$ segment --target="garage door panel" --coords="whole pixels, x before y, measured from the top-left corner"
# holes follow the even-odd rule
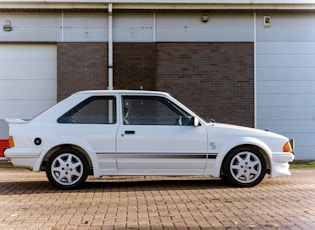
[[[286,68],[280,67],[275,67],[269,68],[271,67],[258,67],[257,70],[257,76],[259,76],[259,80],[260,80],[269,81],[267,80],[274,81],[276,80],[281,81],[306,81],[310,80],[314,81],[314,79],[315,67],[307,67],[309,68],[301,67],[297,67],[287,66]]]
[[[262,67],[285,67],[290,66],[291,68],[295,66],[300,68],[302,67],[306,67],[306,68],[315,66],[315,62],[314,55],[302,54],[296,54],[292,55],[284,54],[277,54],[279,55],[273,54],[261,54],[257,56],[257,61],[259,62],[259,66]]]
[[[39,60],[41,61],[35,60],[20,60],[16,61],[12,60],[5,60],[7,61],[0,60],[0,70],[1,68],[0,76],[0,80],[3,79],[26,79],[24,80],[33,79],[51,79],[55,80],[56,78],[56,65],[55,61],[51,60]],[[42,67],[45,66],[45,68]]]
[[[292,133],[299,132],[297,133],[303,132],[314,133],[315,135],[315,116],[311,117],[309,118],[311,119],[299,120],[291,120],[283,119],[265,120],[261,120],[259,121],[259,125],[264,128],[271,131],[275,129],[275,127],[277,132],[286,133]]]
[[[1,45],[0,54],[0,61],[5,60],[27,60],[36,59],[40,60],[45,59],[53,60],[56,55],[56,49],[55,45],[50,45],[42,44],[44,45],[34,44],[25,45],[23,44],[3,44],[5,45]]]
[[[4,44],[0,46],[0,97],[0,119],[8,117],[31,118],[56,103],[57,97],[57,50],[56,45],[50,44]]]
[[[315,116],[315,107],[306,107],[302,106],[294,107],[281,107],[277,106],[273,107],[265,106],[260,106],[257,110],[258,118],[259,122],[261,120],[281,120],[285,118],[289,120],[308,120]],[[305,111],[302,114],[301,111]]]
[[[286,42],[280,41],[282,42],[259,42],[257,45],[257,49],[261,50],[260,54],[264,54],[264,53],[269,55],[274,54],[278,55],[279,54],[293,55],[297,54],[301,54],[310,53],[310,52],[315,53],[315,43],[314,41],[310,42]],[[272,46],[272,49],[270,49],[270,46]]]
[[[298,31],[294,29],[275,29],[269,28],[271,29],[265,30],[267,29],[257,30],[257,41],[270,42],[270,43],[275,42],[290,42],[294,41],[307,42],[314,42],[315,33],[314,29],[305,28],[307,29],[299,29]]]
[[[273,106],[274,107],[301,107],[299,106],[308,107],[315,107],[315,94],[302,94],[304,93],[298,94],[284,94],[270,93],[268,94],[259,94],[259,97],[257,98],[257,102],[259,106],[270,107],[271,111],[269,112],[272,113]],[[305,112],[303,111],[299,111],[303,113]]]
[[[47,109],[52,106],[56,103],[55,100],[23,100],[19,99],[21,100],[8,100],[4,101],[4,100],[0,101],[0,107],[2,108],[6,108],[5,110],[1,110],[1,116],[4,118],[13,118],[30,119],[34,117]]]
[[[286,42],[285,38],[285,34],[279,35],[284,31],[277,30],[279,37],[283,39],[277,43],[273,36],[270,42],[262,36],[257,41],[257,77],[257,127],[263,129],[267,129],[287,136],[296,140],[296,159],[315,159],[315,80],[314,76],[315,70],[315,52],[314,41],[307,41],[310,37],[306,34],[298,32],[298,34],[304,37],[305,41],[290,37],[294,42]],[[292,35],[297,30],[292,29]]]
[[[47,100],[55,99],[51,97],[56,93],[56,88],[55,81],[53,80],[28,80],[30,81],[24,80],[6,80],[1,82],[0,88],[1,92],[2,95],[0,100],[20,99],[25,98],[29,99],[30,100],[35,100],[39,99],[44,100],[49,99]]]
[[[288,94],[289,91],[291,95],[294,94],[314,94],[315,96],[315,79],[307,81],[292,81],[288,80],[284,81],[276,80],[263,81],[259,81],[259,86],[261,86],[257,89],[257,93],[267,93],[274,92],[280,94]]]

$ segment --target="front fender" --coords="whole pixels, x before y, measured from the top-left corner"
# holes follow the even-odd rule
[[[88,155],[90,159],[94,170],[97,167],[94,167],[97,164],[95,154],[92,148],[87,142],[82,139],[74,137],[60,137],[55,139],[43,146],[43,149],[37,161],[33,170],[35,171],[39,171],[42,163],[43,162],[46,155],[51,152],[51,150],[59,146],[66,145],[70,145],[77,146],[84,150]]]
[[[216,163],[214,168],[213,171],[213,176],[218,177],[220,176],[220,174],[223,162],[228,153],[233,149],[241,146],[248,145],[259,147],[261,149],[266,153],[266,156],[270,162],[272,152],[268,145],[266,144],[262,141],[256,138],[250,137],[240,137],[232,140],[227,143],[220,148],[218,155],[216,159]],[[269,164],[269,162],[266,163]]]

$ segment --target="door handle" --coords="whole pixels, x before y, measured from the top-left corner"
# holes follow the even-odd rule
[[[129,131],[125,131],[125,135],[126,134],[130,135],[135,134],[135,131],[131,131],[127,130]]]

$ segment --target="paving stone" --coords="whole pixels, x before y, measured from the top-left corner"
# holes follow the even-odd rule
[[[137,229],[141,230],[158,229],[258,229],[315,229],[315,169],[292,169],[292,176],[284,176],[272,179],[265,178],[262,183],[253,188],[236,188],[230,187],[220,180],[201,177],[105,177],[97,180],[90,177],[81,189],[70,191],[57,190],[50,185],[44,172],[38,173],[23,169],[4,168],[0,167],[0,229],[35,229],[60,230],[83,229],[94,230],[119,229]]]

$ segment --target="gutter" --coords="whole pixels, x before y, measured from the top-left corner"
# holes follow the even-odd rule
[[[315,11],[315,0],[136,0],[138,1],[132,0],[33,0],[29,1],[23,0],[0,0],[0,11],[6,11],[33,10],[43,11],[47,10],[54,11],[98,11],[107,12],[110,5],[116,10],[175,10],[173,11],[182,10],[204,10],[209,11],[213,10],[220,11],[266,11],[264,10],[273,11]]]

